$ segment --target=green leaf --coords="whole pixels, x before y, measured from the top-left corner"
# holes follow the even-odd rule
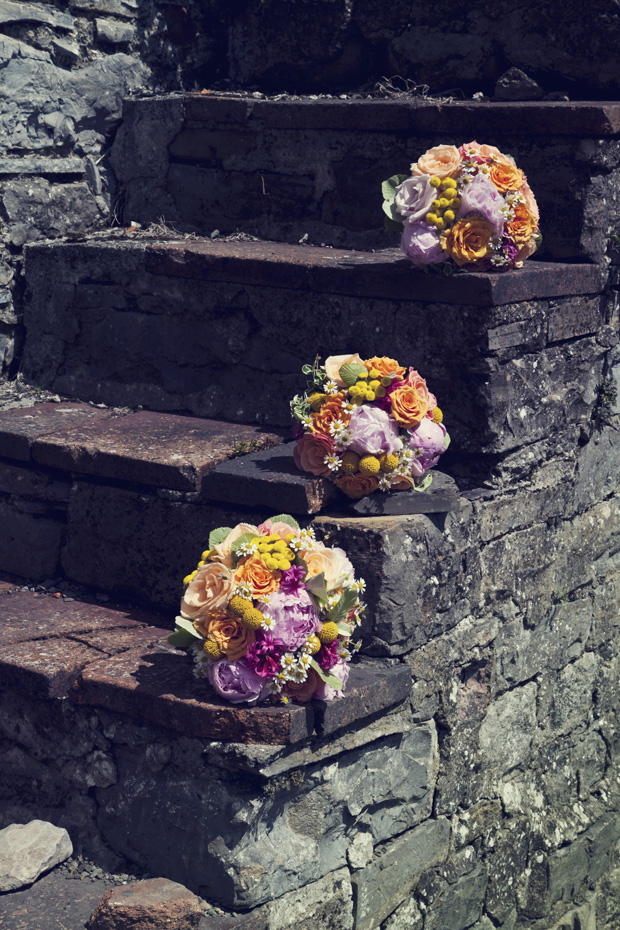
[[[290,526],[295,529],[300,529],[298,522],[291,516],[287,514],[280,514],[269,518],[272,523],[281,522],[286,524]]]
[[[359,363],[350,362],[342,365],[339,371],[340,378],[344,381],[346,386],[349,387],[356,383],[361,373],[367,373],[368,369]]]
[[[384,218],[384,227],[386,231],[402,232],[404,225],[402,221],[398,221],[391,217],[386,215]]]
[[[178,648],[185,649],[196,643],[196,638],[184,630],[176,630],[168,636],[167,641],[169,644]]]
[[[394,200],[396,188],[407,179],[407,175],[396,174],[382,182],[381,190],[384,200],[391,202]]]
[[[343,686],[342,681],[335,676],[328,673],[323,670],[313,658],[310,662],[311,667],[315,670],[321,679],[327,684],[335,690],[342,690]]]
[[[351,626],[349,624],[342,622],[337,623],[337,627],[340,634],[347,637],[351,636],[353,631]]]
[[[617,245],[620,245],[620,237],[616,234],[612,234],[610,238],[612,242]]]
[[[312,371],[313,370],[311,365],[305,364],[304,364],[301,369],[303,374],[306,375],[310,375]]]
[[[432,471],[428,470],[420,483],[414,486],[414,490],[421,492],[426,490],[430,485],[432,483],[433,477]]]
[[[453,267],[451,263],[447,262],[443,263],[443,274],[447,276],[448,276],[452,275],[453,271]]]
[[[313,595],[320,604],[324,604],[328,603],[328,593],[326,588],[324,574],[320,573],[309,580],[305,582],[306,588],[312,596]]]
[[[209,538],[209,544],[208,542],[209,549],[213,549],[217,545],[223,542],[232,530],[230,527],[220,527],[210,532]]]
[[[541,232],[537,231],[534,235],[534,239],[536,243],[536,247],[538,251],[539,250],[541,246],[543,241],[543,237]],[[618,241],[619,241],[620,244],[620,238]]]
[[[231,547],[231,552],[236,555],[237,551],[241,546],[249,543],[255,538],[255,534],[249,533],[244,533],[239,537],[235,540]]]
[[[345,618],[357,602],[358,598],[357,592],[353,589],[349,588],[343,594],[337,603],[326,613],[332,621],[337,623]]]
[[[175,618],[175,633],[181,630],[186,632],[196,639],[203,640],[204,638],[194,627],[193,622],[188,619],[180,617]]]
[[[451,439],[449,434],[446,430],[446,433],[444,439],[444,444],[443,451],[447,450],[451,442]]]

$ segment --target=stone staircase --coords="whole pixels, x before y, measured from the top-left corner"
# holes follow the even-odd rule
[[[68,828],[77,847],[113,867],[122,856],[248,915],[221,919],[213,928],[352,930],[550,930],[611,927],[620,889],[617,686],[620,616],[617,595],[620,536],[618,409],[613,398],[619,359],[616,283],[602,259],[618,207],[612,195],[620,114],[618,104],[454,104],[415,107],[405,102],[275,101],[205,95],[132,101],[115,144],[115,169],[125,189],[127,222],[165,219],[184,230],[260,233],[274,241],[117,239],[35,244],[26,248],[27,334],[22,369],[26,378],[60,398],[0,412],[0,567],[9,577],[79,585],[125,604],[7,589],[0,597],[3,631],[0,766],[4,777],[2,823],[41,815]],[[165,644],[183,577],[202,549],[209,528],[277,511],[293,512],[332,544],[342,545],[368,584],[362,655],[345,698],[327,705],[248,708],[224,706],[190,677],[186,658]],[[405,513],[347,505],[324,481],[298,475],[291,466],[287,401],[299,388],[302,363],[349,347],[392,355],[420,368],[439,399],[453,442],[433,486]],[[397,251],[359,252],[391,243],[378,229],[375,187],[419,150],[445,139],[445,125],[460,139],[479,137],[508,149],[526,170],[548,225],[546,261],[529,261],[521,272],[443,276],[414,272]],[[338,249],[296,244],[305,234]]]

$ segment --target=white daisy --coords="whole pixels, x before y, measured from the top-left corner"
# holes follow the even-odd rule
[[[333,395],[339,393],[339,388],[337,384],[333,380],[329,380],[324,384],[323,391],[328,394]]]

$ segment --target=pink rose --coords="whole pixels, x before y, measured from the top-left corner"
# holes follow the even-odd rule
[[[255,703],[267,697],[271,692],[269,686],[264,679],[249,667],[244,659],[229,661],[223,659],[209,663],[207,671],[208,678],[215,691],[222,697],[232,703],[246,702]]]
[[[435,423],[432,419],[424,418],[415,429],[409,431],[410,438],[409,445],[414,454],[412,466],[412,475],[421,476],[438,462],[440,456],[447,446],[446,440],[447,432],[444,425]]]
[[[291,651],[300,648],[310,635],[320,629],[322,625],[317,613],[313,600],[305,588],[300,588],[294,594],[276,593],[270,596],[269,603],[260,605],[263,614],[273,619],[274,623],[271,632],[274,643],[280,643]]]
[[[323,434],[314,434],[306,433],[299,439],[293,451],[296,468],[314,475],[326,477],[330,475],[330,471],[324,461],[325,457],[334,452],[333,442]]]
[[[353,438],[347,449],[361,455],[379,455],[383,453],[396,453],[402,449],[402,442],[398,435],[398,426],[385,411],[378,407],[365,405],[354,408],[350,418],[349,427],[353,434]]]
[[[538,222],[540,217],[539,210],[536,200],[527,180],[525,180],[519,190],[525,200],[525,205]]]
[[[329,674],[333,675],[341,681],[343,685],[343,689],[337,690],[321,680],[319,685],[314,694],[314,698],[326,702],[343,696],[344,689],[349,676],[349,665],[342,660],[330,669]]]
[[[404,219],[406,223],[412,223],[423,218],[430,210],[432,202],[435,198],[435,190],[430,183],[430,176],[425,174],[417,177],[408,178],[396,188],[394,201],[397,211]]]
[[[242,535],[249,533],[253,535],[258,535],[257,527],[245,523],[241,523],[234,527],[223,542],[214,546],[210,561],[221,563],[229,568],[233,568],[232,549],[232,544]]]
[[[461,203],[457,217],[460,218],[475,214],[480,216],[488,222],[495,234],[499,236],[502,232],[505,220],[499,209],[505,206],[504,199],[490,179],[482,173],[478,173],[461,192]]]
[[[274,534],[279,535],[282,540],[286,541],[286,537],[291,534],[298,537],[301,531],[286,523],[278,521],[274,523],[272,520],[268,519],[258,526],[258,531],[257,535],[264,536]]]
[[[425,380],[417,371],[410,367],[405,382],[414,388],[418,394],[425,402],[429,410],[433,410],[437,405],[436,396],[429,391]]]
[[[441,246],[439,238],[435,230],[422,220],[405,224],[401,238],[401,249],[414,265],[424,265],[433,264],[447,260],[449,256]]]
[[[497,157],[500,161],[509,162],[508,156],[503,155],[499,149],[494,146],[485,144],[480,144],[475,141],[470,143],[461,145],[459,151],[461,157],[466,158],[470,157],[470,153],[472,149],[476,151],[476,156],[481,158],[487,160],[493,155]]]

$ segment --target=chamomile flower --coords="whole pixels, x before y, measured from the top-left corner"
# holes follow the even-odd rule
[[[341,458],[335,454],[331,453],[324,457],[324,464],[328,467],[331,472],[335,472],[339,470],[341,465]]]
[[[266,605],[270,604],[270,596],[267,594],[260,594],[258,595],[254,595],[255,599]]]
[[[256,543],[245,543],[238,547],[236,550],[237,553],[242,556],[249,556],[254,554],[258,551],[258,547]]]
[[[308,675],[308,671],[305,667],[297,666],[291,674],[291,679],[293,682],[302,683],[307,679]]]
[[[337,384],[333,380],[329,380],[324,384],[323,389],[324,393],[332,395],[339,393],[339,388]]]
[[[315,533],[313,528],[309,526],[309,528],[301,530],[299,538],[301,544],[300,548],[307,549],[311,549],[316,541]]]
[[[298,660],[298,663],[301,668],[309,669],[311,664],[311,655],[309,652],[303,651]]]
[[[309,431],[313,428],[313,420],[312,416],[308,415],[301,420],[301,424],[305,431]]]
[[[338,433],[338,434],[334,439],[335,446],[337,451],[342,452],[349,446],[353,438],[353,432],[349,429],[345,428]]]
[[[264,613],[262,623],[262,629],[269,631],[273,630],[274,624],[274,619]]]
[[[381,491],[388,492],[390,491],[392,482],[391,481],[391,476],[387,474],[383,474],[379,477],[378,486]]]

